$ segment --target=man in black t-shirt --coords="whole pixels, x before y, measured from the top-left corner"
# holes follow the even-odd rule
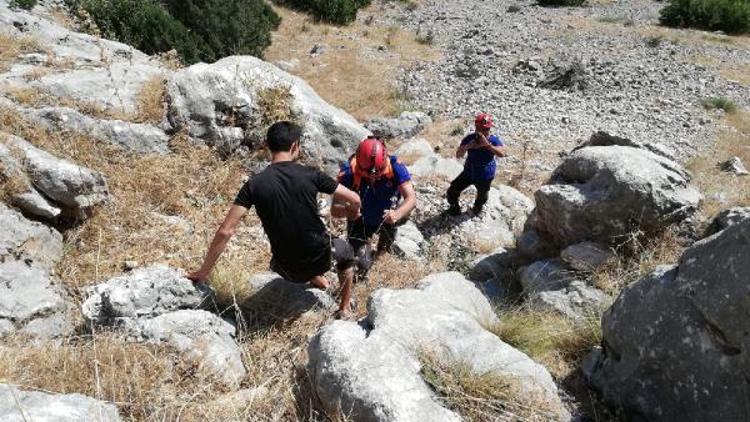
[[[195,281],[207,280],[215,264],[243,216],[254,206],[270,241],[272,254],[271,269],[287,280],[300,283],[309,282],[320,289],[326,289],[331,285],[324,275],[331,267],[332,239],[320,218],[317,200],[317,193],[333,194],[335,202],[342,202],[354,212],[358,212],[360,205],[359,196],[318,170],[295,162],[299,155],[301,131],[299,127],[290,122],[277,122],[268,129],[266,143],[272,154],[272,162],[265,170],[251,178],[241,189],[223,222],[215,235],[200,269],[187,277]],[[346,317],[349,311],[354,263],[350,261],[336,262],[341,284],[341,301],[339,313]]]

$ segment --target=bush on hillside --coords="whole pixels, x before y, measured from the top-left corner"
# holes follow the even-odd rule
[[[271,30],[275,29],[280,22],[279,16],[262,0],[167,0],[162,2],[171,15],[204,40],[210,51],[201,59],[210,62],[231,55],[251,55],[260,57],[265,49],[271,44]]]
[[[183,61],[189,64],[201,61],[212,62],[229,55],[242,54],[261,56],[263,51],[271,43],[270,32],[281,20],[263,0],[167,0],[161,3],[156,0],[67,0],[72,9],[85,11],[99,28],[102,36],[115,39],[133,46],[148,54],[176,50]]]
[[[10,7],[15,8],[19,8],[27,10],[31,10],[37,3],[37,0],[11,0],[9,4]]]
[[[662,9],[660,19],[661,23],[668,26],[683,27],[692,27],[714,31],[719,30],[729,33],[737,34],[750,32],[750,0],[670,0],[668,5]]]
[[[551,7],[575,7],[582,6],[586,4],[586,0],[538,0],[538,4],[542,6]]]
[[[336,24],[346,24],[355,20],[359,9],[370,4],[371,0],[276,0],[277,3],[308,11],[314,15],[317,19]]]

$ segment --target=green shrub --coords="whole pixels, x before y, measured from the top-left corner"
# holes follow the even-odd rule
[[[703,100],[702,103],[703,107],[708,110],[713,110],[720,109],[728,113],[732,113],[736,111],[737,107],[731,100],[725,97],[710,97]]]
[[[560,7],[558,6],[567,7],[575,7],[582,6],[586,4],[586,0],[538,0],[538,4],[542,6],[551,7]]]
[[[231,55],[245,55],[262,56],[263,51],[271,44],[271,30],[275,29],[280,22],[279,16],[262,0],[164,0],[164,5],[171,15],[178,20],[207,44],[209,50],[200,59],[209,62]]]
[[[76,10],[85,10],[100,30],[102,36],[115,39],[132,46],[148,54],[163,52],[175,49],[183,60],[188,63],[197,62],[210,53],[208,46],[201,38],[191,32],[181,23],[173,17],[161,6],[153,0],[72,0],[68,3]]]
[[[31,10],[37,3],[37,0],[11,0],[8,5],[12,8],[19,8],[27,10]]]
[[[346,24],[351,22],[356,19],[357,10],[370,4],[371,0],[276,0],[277,3],[289,6],[310,12],[318,19],[335,24]]]
[[[72,9],[86,11],[104,37],[113,38],[133,46],[148,54],[163,52],[175,49],[183,61],[189,64],[201,61],[212,62],[229,55],[242,54],[261,56],[263,51],[271,43],[270,32],[281,20],[263,0],[166,0],[160,4],[157,0],[67,0]]]
[[[737,34],[750,32],[750,0],[670,0],[668,5],[661,12],[660,19],[661,23],[668,26],[683,27],[694,27],[714,31],[719,30],[729,33]]]

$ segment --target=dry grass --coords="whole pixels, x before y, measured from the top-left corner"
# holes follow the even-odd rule
[[[0,71],[4,72],[8,70],[12,64],[16,62],[18,56],[22,54],[26,54],[38,52],[47,53],[38,43],[34,38],[26,36],[19,37],[15,37],[5,34],[0,34]]]
[[[581,360],[589,352],[593,346],[600,344],[601,338],[600,313],[592,312],[589,316],[580,321],[575,321],[557,313],[534,310],[527,307],[499,309],[500,322],[497,326],[487,327],[505,342],[517,348],[545,366],[556,379],[561,379],[568,376],[578,368]]]
[[[166,113],[166,89],[165,85],[166,81],[161,77],[157,76],[145,82],[137,96],[137,115],[131,120],[142,123],[148,123],[157,124],[163,119]]]
[[[393,27],[383,27],[371,22],[373,16],[379,13],[377,4],[360,11],[358,20],[347,27],[338,27],[312,21],[307,15],[278,6],[273,6],[282,18],[282,23],[273,36],[273,43],[265,52],[266,59],[273,62],[295,60],[299,62],[291,72],[307,81],[326,101],[349,112],[356,118],[362,121],[378,116],[387,116],[396,114],[404,108],[405,97],[396,79],[398,67],[408,67],[420,61],[437,59],[438,55],[432,46],[419,43],[415,34]],[[312,56],[309,51],[316,45],[325,46],[322,54]],[[384,47],[387,52],[376,51]]]
[[[747,180],[747,176],[739,177],[721,170],[717,165],[734,156],[739,157],[746,165],[750,165],[750,113],[741,110],[726,116],[725,127],[720,130],[715,140],[714,147],[693,158],[688,164],[688,169],[695,175],[694,182],[705,196],[701,209],[704,214],[710,217],[722,210],[734,206],[750,206],[750,184]]]
[[[57,97],[49,94],[40,89],[31,87],[13,87],[6,90],[4,94],[14,101],[22,105],[34,108],[38,108],[48,106],[67,107],[77,110],[82,113],[100,119],[114,119],[128,121],[133,121],[138,120],[136,116],[130,115],[119,109],[115,108],[107,108],[95,103],[67,97]]]
[[[65,255],[58,269],[62,279],[71,286],[82,286],[119,273],[122,263],[127,260],[134,260],[140,263],[167,262],[179,267],[193,268],[199,265],[204,250],[243,181],[245,174],[240,161],[221,161],[209,148],[189,144],[184,137],[178,136],[171,141],[176,153],[165,156],[140,156],[128,153],[115,146],[81,135],[45,131],[29,123],[12,110],[0,109],[0,128],[21,137],[55,155],[71,159],[80,164],[101,172],[105,175],[114,200],[103,207],[86,223],[66,232]],[[263,246],[247,236],[241,236],[230,245],[228,257],[241,256],[244,264],[250,269],[266,268],[268,253]],[[167,224],[164,216],[181,217],[184,221],[178,224]],[[248,215],[248,222],[257,223],[255,215]],[[241,230],[251,230],[253,226],[246,226]]]
[[[421,365],[421,376],[431,387],[446,407],[457,412],[467,421],[546,421],[555,420],[557,413],[555,407],[541,398],[521,388],[522,381],[509,376],[494,372],[476,373],[468,363],[429,349],[421,349],[418,354]]]
[[[191,366],[178,358],[164,347],[132,343],[111,334],[96,335],[95,340],[74,338],[68,339],[59,344],[50,342],[31,346],[10,340],[5,341],[6,347],[0,348],[0,380],[27,388],[63,393],[79,393],[115,403],[126,420],[178,420],[182,408],[191,403],[198,403],[223,392],[222,388],[205,379],[200,379]]]

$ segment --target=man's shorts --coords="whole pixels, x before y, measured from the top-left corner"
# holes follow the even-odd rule
[[[353,249],[349,243],[342,239],[336,238],[332,238],[332,245],[333,251],[327,246],[319,258],[309,264],[304,266],[283,264],[272,258],[270,264],[271,271],[275,272],[288,281],[296,283],[306,283],[315,277],[323,275],[331,269],[331,261],[333,256],[336,262],[336,270],[341,271],[353,267],[356,262],[355,254]]]

